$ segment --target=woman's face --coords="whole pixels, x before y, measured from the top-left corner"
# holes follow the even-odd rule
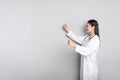
[[[94,27],[90,26],[92,25],[88,23],[86,25],[86,29],[87,33],[90,33],[94,31]]]

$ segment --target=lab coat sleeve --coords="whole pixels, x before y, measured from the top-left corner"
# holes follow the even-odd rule
[[[70,30],[68,30],[70,31],[66,33],[67,36],[73,40],[80,44],[82,44],[82,42],[87,35],[81,36],[76,35],[75,33]]]
[[[99,40],[97,39],[93,39],[95,40],[90,41],[88,45],[86,46],[84,46],[76,45],[75,51],[81,54],[82,55],[87,56],[93,53],[94,53],[94,52],[99,46]]]

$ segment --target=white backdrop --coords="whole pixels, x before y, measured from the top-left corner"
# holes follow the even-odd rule
[[[50,1],[44,0],[1,0],[0,3],[0,80],[79,80],[80,56],[80,54],[76,53],[74,49],[68,46],[67,45],[67,38],[65,37],[65,33],[62,28],[62,27],[64,23],[68,23],[68,24],[73,32],[74,32],[78,35],[84,34],[84,25],[87,21],[88,20],[92,18],[98,20],[98,21],[100,25],[101,45],[98,55],[99,68],[100,72],[99,76],[99,80],[120,80],[119,71],[120,64],[119,60],[120,52],[119,44],[120,38],[119,34],[120,34],[119,30],[120,22],[120,1],[118,0],[109,0],[111,1],[105,0],[58,0],[48,0]]]

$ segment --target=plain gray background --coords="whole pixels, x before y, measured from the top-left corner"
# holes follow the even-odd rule
[[[120,58],[119,60],[120,54],[120,45],[119,40],[120,42],[120,35],[119,37],[120,31],[120,1],[118,0],[0,0],[0,80],[79,80],[80,56],[80,54],[75,52],[75,50],[67,45],[67,42],[68,38],[66,38],[65,33],[62,28],[64,23],[68,23],[68,24],[72,31],[76,33],[77,35],[81,35],[84,34],[84,25],[86,24],[87,20],[92,19],[92,18],[98,20],[100,26],[101,43],[101,47],[98,54],[98,58],[100,74],[99,75],[99,80],[120,80],[120,75],[119,77],[120,71]]]

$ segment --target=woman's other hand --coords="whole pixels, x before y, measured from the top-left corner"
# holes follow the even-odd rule
[[[72,42],[74,41],[68,40],[68,45],[75,48],[76,47],[76,43]]]

